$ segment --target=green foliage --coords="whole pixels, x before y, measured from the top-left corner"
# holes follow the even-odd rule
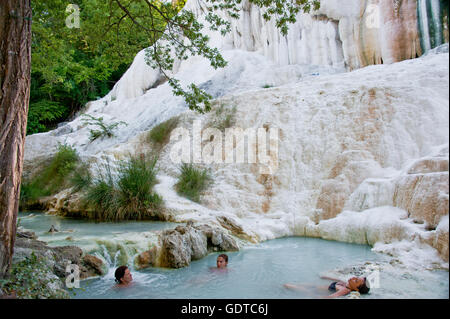
[[[65,144],[59,144],[57,152],[53,157],[49,165],[45,167],[29,181],[26,180],[22,181],[20,200],[22,205],[30,201],[32,201],[44,196],[55,194],[59,191],[68,186],[67,181],[68,176],[74,171],[79,160],[76,150],[69,145]]]
[[[92,176],[89,169],[88,165],[84,163],[82,163],[73,173],[71,178],[70,179],[70,184],[72,185],[74,194],[75,193],[84,190],[86,190],[92,183]]]
[[[51,285],[56,283],[60,279],[53,278],[49,278],[48,266],[45,262],[44,257],[36,256],[33,252],[29,257],[25,257],[25,259],[13,265],[9,276],[7,279],[0,280],[0,289],[4,291],[7,294],[15,294],[17,298],[24,299],[29,299],[68,298],[67,294],[62,290],[56,291],[51,289]]]
[[[33,13],[32,36],[32,65],[29,134],[48,130],[57,123],[71,117],[89,101],[105,95],[109,92],[115,83],[128,68],[137,52],[145,48],[146,60],[149,65],[161,71],[162,75],[166,77],[175,95],[184,97],[187,107],[202,113],[210,111],[212,96],[192,83],[183,88],[179,80],[168,75],[173,68],[175,60],[185,60],[192,56],[202,56],[208,59],[213,68],[225,67],[227,63],[218,50],[208,45],[209,37],[204,34],[206,26],[195,18],[194,13],[183,8],[185,0],[177,1],[177,5],[172,5],[171,1],[153,0],[74,0],[70,2],[79,6],[81,27],[70,29],[64,23],[69,14],[65,12],[68,2],[64,0],[33,0],[31,4]],[[287,35],[289,23],[295,23],[297,13],[301,11],[308,12],[319,7],[319,0],[248,0],[262,9],[264,20],[273,19],[283,35]],[[224,35],[231,31],[231,22],[221,18],[225,15],[238,20],[242,0],[204,0],[208,7],[205,11],[205,19],[209,29],[217,31]],[[93,132],[92,138],[98,138],[99,132]]]
[[[150,132],[148,138],[149,136],[149,141],[150,141],[156,144],[162,145],[168,142],[171,133],[173,129],[175,129],[178,124],[178,118],[174,117],[154,127]]]
[[[68,110],[63,104],[62,106],[59,102],[42,99],[37,102],[30,103],[28,116],[27,129],[27,134],[32,134],[45,131],[48,127],[53,125],[63,118],[68,115]]]
[[[215,111],[215,115],[213,121],[209,125],[222,131],[223,131],[227,128],[229,128],[233,126],[235,122],[236,108],[234,105],[233,108],[226,108],[222,105],[220,105]]]
[[[200,202],[200,195],[208,186],[212,182],[212,178],[209,173],[206,169],[201,169],[197,168],[191,164],[183,163],[180,168],[180,173],[179,180],[175,187],[178,194],[196,202]]]
[[[155,32],[148,32],[136,27],[133,21],[125,16],[115,0],[76,0],[69,2],[64,0],[33,0],[31,4],[33,13],[32,34],[32,63],[30,111],[33,117],[29,119],[32,123],[27,134],[46,131],[59,122],[71,117],[88,102],[106,94],[111,90],[115,83],[129,67],[137,52],[151,45],[159,36],[156,29],[163,29],[166,23],[154,9],[151,15],[143,14],[148,12],[147,2],[140,0],[128,0],[122,1],[130,14],[141,17],[136,21],[148,26],[151,20],[155,25]],[[65,10],[69,3],[77,4],[80,9],[80,28],[68,28],[65,22],[70,13]],[[148,0],[157,8],[162,5],[156,0]],[[51,114],[40,117],[40,111]],[[180,10],[179,6],[173,10],[173,14]],[[48,101],[55,103],[49,105]]]
[[[274,85],[266,84],[261,88],[263,88],[267,89],[268,88],[272,88],[273,86]]]
[[[145,219],[153,218],[158,209],[160,209],[163,202],[161,197],[153,192],[153,187],[156,183],[156,169],[157,157],[149,159],[143,155],[138,157],[129,156],[130,158],[119,163],[117,177],[113,176],[109,162],[106,163],[99,171],[99,176],[87,190],[85,200],[87,204],[91,209],[91,217],[100,220],[106,220]]]
[[[111,138],[115,136],[113,132],[119,125],[126,125],[128,124],[122,121],[116,122],[113,123],[108,125],[103,122],[103,118],[102,117],[96,118],[88,114],[83,114],[84,118],[81,120],[85,123],[89,125],[93,125],[97,126],[100,130],[90,130],[90,140],[91,142],[100,137],[107,136],[105,137]]]
[[[263,9],[263,18],[267,21],[274,17],[275,19],[276,25],[284,36],[288,34],[288,23],[296,23],[296,15],[301,11],[308,12],[319,9],[320,5],[320,0],[298,0],[294,1],[276,0],[250,0],[250,2],[254,4]]]

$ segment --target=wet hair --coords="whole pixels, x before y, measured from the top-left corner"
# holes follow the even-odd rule
[[[129,268],[126,266],[121,266],[117,268],[115,272],[115,281],[120,284],[121,283],[121,279],[124,277],[125,273],[125,271]]]
[[[360,294],[366,294],[371,290],[369,289],[371,288],[367,287],[366,282],[366,277],[364,277],[364,283],[358,287],[358,290]]]
[[[222,257],[225,261],[226,262],[228,263],[228,256],[225,254],[221,254],[216,258]]]

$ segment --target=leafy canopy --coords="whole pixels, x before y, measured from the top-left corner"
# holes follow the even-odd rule
[[[209,59],[212,67],[217,68],[225,67],[227,63],[217,48],[209,47],[206,29],[215,30],[224,35],[231,31],[231,23],[225,16],[238,20],[242,6],[242,0],[202,0],[208,9],[205,15],[207,26],[198,21],[193,12],[184,8],[186,0],[171,1],[153,0],[75,0],[69,1],[80,8],[80,28],[69,28],[64,24],[68,15],[66,8],[69,3],[65,0],[32,0],[33,15],[32,32],[32,80],[28,134],[47,130],[53,125],[72,116],[87,102],[107,94],[115,83],[130,65],[137,52],[146,48],[146,60],[149,65],[161,71],[162,76],[167,79],[175,95],[183,96],[189,108],[203,113],[210,110],[212,97],[193,83],[184,88],[178,79],[169,75],[176,61],[185,60],[192,56],[202,56]],[[287,35],[289,23],[294,23],[298,12],[308,12],[319,8],[319,0],[245,0],[261,8],[265,20],[273,19],[283,35]]]
[[[129,67],[137,52],[151,45],[158,36],[138,28],[114,1],[93,0],[33,0],[31,4],[33,13],[32,34],[32,62],[31,93],[27,132],[29,134],[46,131],[58,123],[71,117],[87,103],[107,94],[116,82]],[[148,24],[151,19],[158,29],[165,29],[165,21],[159,17],[155,10],[150,17],[144,1],[127,1],[128,12],[134,16],[142,16],[142,23]],[[68,28],[65,23],[71,12],[65,12],[69,2],[79,7],[80,28]],[[162,5],[160,1],[152,0],[156,8]],[[171,14],[177,14],[174,9]]]

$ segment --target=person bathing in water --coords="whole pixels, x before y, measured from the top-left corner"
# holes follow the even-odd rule
[[[221,254],[217,256],[216,263],[216,267],[209,267],[210,271],[215,272],[227,272],[228,270],[227,266],[228,264],[228,256],[225,254]]]
[[[342,296],[349,294],[354,291],[358,292],[361,294],[366,294],[369,292],[370,288],[367,287],[366,277],[354,277],[350,278],[347,282],[340,281],[339,279],[323,276],[320,277],[323,279],[326,279],[334,281],[328,286],[319,286],[314,288],[323,289],[328,289],[332,294],[323,298],[334,298]],[[285,284],[284,287],[289,289],[302,290],[308,292],[312,286],[306,285],[301,285]]]
[[[133,279],[132,275],[130,271],[127,266],[121,266],[117,268],[115,272],[115,280],[117,284],[116,286],[121,287],[125,287],[130,286],[131,283]]]
[[[217,258],[216,264],[218,269],[225,269],[227,268],[228,260],[228,256],[225,254],[220,254]]]

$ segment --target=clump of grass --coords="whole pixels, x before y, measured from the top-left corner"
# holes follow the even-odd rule
[[[103,171],[87,190],[85,200],[88,206],[92,209],[91,216],[98,220],[116,220],[135,219],[139,220],[153,218],[163,202],[162,198],[157,194],[153,192],[153,187],[156,183],[156,169],[157,157],[149,159],[143,155],[136,157],[131,156],[128,160],[123,161],[119,163],[119,167],[117,172],[117,176],[113,176],[109,162],[105,163]]]
[[[183,163],[180,168],[180,173],[179,180],[175,187],[178,194],[191,200],[196,202],[200,202],[200,197],[201,193],[207,188],[212,181],[212,178],[209,173],[206,169],[201,169],[197,168],[191,164]]]
[[[274,85],[266,84],[263,86],[261,87],[267,89],[268,88],[272,88],[273,86]]]
[[[73,173],[71,178],[70,179],[70,183],[73,187],[72,191],[75,193],[86,189],[92,184],[92,176],[88,165],[84,163],[82,163]]]
[[[150,132],[148,136],[149,140],[150,141],[154,143],[159,145],[163,145],[167,143],[169,141],[170,135],[170,134],[174,128],[175,129],[178,124],[179,120],[178,117],[174,117],[154,127]]]
[[[231,127],[235,124],[236,106],[233,106],[233,108],[226,108],[222,105],[215,110],[215,115],[214,120],[209,125],[222,131],[223,131],[227,128]]]
[[[57,152],[53,157],[49,165],[44,168],[39,172],[32,179],[23,181],[21,188],[21,204],[25,204],[30,201],[34,201],[40,197],[47,196],[55,194],[68,186],[68,178],[77,166],[79,159],[76,150],[69,145],[65,144],[59,144]]]

